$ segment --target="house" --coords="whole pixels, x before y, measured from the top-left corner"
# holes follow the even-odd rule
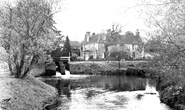
[[[90,35],[90,32],[86,32],[84,41],[81,44],[81,58],[82,56],[84,60],[88,60],[90,58],[98,59],[99,58],[105,58],[105,42],[107,42],[110,31],[108,28],[107,33],[94,34]],[[114,45],[117,44],[120,46],[122,46],[129,51],[129,56],[133,58],[133,59],[137,59],[145,57],[144,56],[144,48],[143,44],[144,44],[140,36],[139,30],[137,30],[135,36],[132,32],[128,32],[123,35],[118,34],[113,36],[118,38],[120,39],[113,41],[115,42]],[[111,48],[111,44],[108,48],[109,51]]]
[[[140,35],[140,33],[138,29],[137,28],[135,36],[133,33],[125,33],[125,35],[122,35],[121,39],[122,37],[121,43],[123,43],[125,48],[129,50],[130,51],[130,55],[133,59],[137,59],[145,57],[144,56],[144,43],[141,38]]]
[[[93,33],[94,34],[90,35],[90,32],[86,32],[84,41],[82,41],[81,46],[81,58],[82,56],[84,60],[93,59],[91,58],[95,59],[99,59],[104,58],[105,48],[106,34],[104,33],[97,34]]]

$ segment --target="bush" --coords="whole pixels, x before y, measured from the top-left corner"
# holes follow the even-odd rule
[[[172,71],[174,72],[171,72],[160,74],[160,76],[158,80],[157,86],[157,90],[160,91],[160,98],[163,103],[165,103],[171,107],[179,110],[184,110],[185,108],[185,83],[184,79],[185,77],[181,75],[176,72]]]
[[[89,58],[89,60],[93,60],[93,56],[91,55]]]
[[[85,60],[81,57],[77,57],[77,61],[82,61]]]
[[[71,61],[76,61],[78,57],[76,54],[73,54],[71,57]]]

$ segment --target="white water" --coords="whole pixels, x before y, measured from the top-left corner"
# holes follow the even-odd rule
[[[80,79],[85,78],[90,76],[88,75],[71,75],[70,72],[71,71],[65,70],[65,75],[63,75],[59,72],[57,70],[55,77],[54,75],[55,80],[56,78],[59,79],[57,78],[61,79],[59,78],[66,79]],[[46,79],[53,79],[53,77],[49,78]],[[92,74],[92,76],[93,76],[93,75]]]
[[[67,79],[70,78],[71,74],[70,76],[70,71],[66,70],[65,71],[65,75],[63,75],[59,72],[57,70],[56,75],[56,77],[59,77]]]

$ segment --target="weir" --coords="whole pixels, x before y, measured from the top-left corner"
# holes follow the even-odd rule
[[[69,64],[70,60],[70,56],[66,57],[53,57],[53,59],[56,65],[56,71],[60,72],[62,75],[69,74],[70,73],[70,69],[69,66],[70,68]],[[56,74],[58,74],[57,72]]]

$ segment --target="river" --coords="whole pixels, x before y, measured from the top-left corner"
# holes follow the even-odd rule
[[[159,98],[159,94],[156,90],[155,86],[156,84],[155,80],[148,79],[144,78],[135,77],[121,76],[110,76],[88,75],[73,75],[65,76],[66,75],[59,77],[45,78],[40,79],[48,84],[49,84],[57,88],[59,93],[59,98],[57,102],[53,108],[53,110],[170,110],[170,108],[164,104],[160,102]]]

